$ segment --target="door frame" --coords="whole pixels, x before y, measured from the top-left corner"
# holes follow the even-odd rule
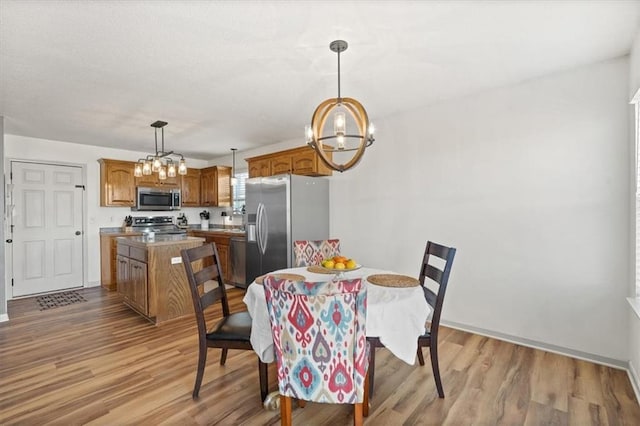
[[[13,162],[29,163],[36,164],[58,166],[69,166],[81,168],[81,177],[84,188],[81,201],[83,218],[81,223],[82,227],[82,288],[87,288],[88,280],[88,240],[86,231],[88,227],[87,180],[87,169],[86,164],[67,162],[14,158],[7,158],[5,161],[5,170],[4,181],[6,190],[4,208],[4,219],[5,239],[13,238],[13,234],[11,228],[11,220],[7,205],[8,206],[13,204],[13,189],[11,175]],[[13,275],[13,247],[7,247],[8,243],[4,242],[5,246],[5,293],[7,301],[12,300],[33,297],[33,295],[14,297],[12,287]]]

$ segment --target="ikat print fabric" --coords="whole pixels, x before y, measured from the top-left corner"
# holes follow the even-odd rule
[[[367,300],[366,287],[360,279],[324,282],[291,281],[267,275],[264,281],[264,287],[276,354],[279,390],[282,395],[314,402],[354,404],[363,401],[365,376],[368,368],[368,346],[366,340],[366,308]]]
[[[300,240],[294,241],[294,249],[295,265],[296,267],[316,265],[320,265],[323,260],[335,256],[340,255],[340,239],[329,239],[327,240]]]

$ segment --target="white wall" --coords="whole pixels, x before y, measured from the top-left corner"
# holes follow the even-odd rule
[[[85,166],[86,174],[86,182],[87,216],[85,220],[85,229],[87,240],[87,285],[100,285],[100,262],[99,227],[120,227],[126,215],[144,215],[132,212],[130,208],[104,207],[99,207],[100,187],[100,172],[98,158],[105,158],[135,161],[148,153],[144,153],[76,144],[50,140],[23,137],[7,134],[5,138],[5,169],[9,171],[9,161],[13,159],[74,164]],[[203,209],[183,209],[191,223],[199,222],[198,211]],[[187,159],[188,165],[195,168],[206,167],[208,163],[204,161]]]
[[[623,58],[529,81],[515,86],[494,90],[376,121],[377,139],[356,168],[333,178],[331,189],[331,235],[341,239],[342,250],[362,263],[416,275],[427,239],[458,247],[443,315],[443,320],[616,360],[628,360],[627,337],[628,311],[625,299],[629,279],[628,120],[628,58]]]
[[[640,379],[638,375],[640,372],[640,319],[633,310],[628,309],[629,325],[628,334],[629,346],[629,363],[633,378],[637,393],[639,391]],[[640,88],[640,32],[637,32],[630,55],[630,71],[628,99],[631,99]],[[634,277],[632,277],[628,296],[634,296],[635,284]],[[635,141],[633,133],[629,139],[630,150],[634,149]],[[631,261],[635,261],[635,251],[634,253],[635,244],[631,244],[631,249],[632,257]],[[629,193],[629,197],[632,201],[634,197],[633,187]],[[631,181],[636,177],[632,169],[631,174]],[[635,267],[631,269],[635,272]],[[631,226],[636,225],[632,223]]]

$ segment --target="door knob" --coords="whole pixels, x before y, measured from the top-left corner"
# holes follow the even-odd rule
[[[6,243],[12,243],[13,242],[12,239],[8,239],[7,238]]]
[[[75,235],[81,235],[81,231],[77,231],[76,230]]]

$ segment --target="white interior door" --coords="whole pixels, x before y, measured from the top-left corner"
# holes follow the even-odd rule
[[[83,280],[83,201],[82,171],[81,167],[11,161],[12,200],[13,210],[10,214],[12,225],[12,240],[13,276],[12,297],[83,286]]]

